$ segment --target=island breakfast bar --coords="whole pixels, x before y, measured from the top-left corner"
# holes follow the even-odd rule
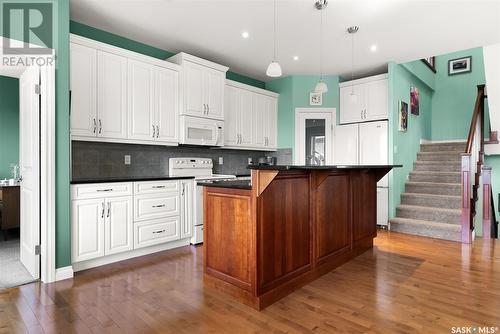
[[[376,234],[376,183],[395,166],[281,166],[252,166],[251,181],[222,181],[204,184],[204,279],[205,285],[219,290],[256,309],[261,310],[306,284],[371,248]]]

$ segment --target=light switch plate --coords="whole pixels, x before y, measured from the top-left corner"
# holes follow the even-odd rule
[[[129,155],[125,155],[124,158],[124,164],[126,165],[130,165],[131,163],[131,156]]]
[[[219,165],[223,165],[223,157],[219,157],[218,161]]]

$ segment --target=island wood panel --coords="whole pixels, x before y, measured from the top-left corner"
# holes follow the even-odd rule
[[[351,194],[350,187],[350,178],[348,173],[330,174],[317,188],[315,194],[315,204],[314,208],[315,212],[316,240],[317,246],[316,257],[320,262],[327,260],[329,256],[333,256],[350,249],[351,243],[352,224],[350,208],[350,198]]]
[[[258,218],[258,247],[259,293],[263,293],[309,270],[312,262],[312,244],[310,212],[309,181],[309,173],[299,173],[289,172],[278,175],[258,198],[257,206]]]
[[[254,270],[252,264],[254,260],[249,258],[254,248],[254,239],[252,234],[255,229],[253,225],[251,190],[217,189],[216,193],[205,187],[204,206],[205,221],[211,222],[204,225],[205,264],[206,272],[246,290],[251,290],[253,284],[252,277]]]
[[[376,184],[378,180],[377,176],[367,171],[362,170],[357,173],[353,173],[351,179],[352,200],[353,230],[353,242],[361,241],[363,239],[376,237],[376,216],[377,188]]]

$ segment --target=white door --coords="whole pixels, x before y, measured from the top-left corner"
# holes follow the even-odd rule
[[[207,117],[215,119],[224,120],[224,109],[223,111],[224,99],[225,73],[216,70],[210,69],[206,69],[204,75],[205,73],[205,84],[203,88],[205,93],[205,99],[207,106]]]
[[[39,245],[40,241],[40,172],[39,151],[40,147],[39,142],[39,121],[40,109],[39,96],[35,90],[40,81],[39,69],[33,66],[28,68],[20,77],[20,133],[19,161],[22,180],[20,187],[20,203],[21,207],[20,220],[20,258],[21,262],[33,277],[37,279],[40,277],[40,258],[35,251],[35,247]]]
[[[194,200],[194,182],[191,180],[181,180],[181,219],[180,238],[187,238],[192,236],[193,230],[193,226],[194,206],[193,208]]]
[[[360,85],[348,86],[340,88],[340,124],[351,123],[363,121],[364,117],[364,100],[365,90],[364,85]]]
[[[76,200],[72,201],[72,208],[71,212],[72,216],[72,262],[79,262],[104,256],[104,232],[105,210],[105,200],[103,199],[96,199]]]
[[[73,43],[70,43],[70,91],[71,97],[70,112],[71,136],[78,136],[95,137],[97,133],[96,84],[96,70],[97,52],[95,49]]]
[[[179,76],[178,72],[172,71],[164,68],[156,67],[155,70],[155,92],[156,110],[155,114],[156,130],[156,140],[161,142],[176,143],[178,142],[178,118],[179,96]]]
[[[128,138],[139,140],[154,140],[156,137],[156,129],[154,123],[154,67],[146,63],[130,60],[128,60]]]
[[[296,118],[295,125],[296,129],[295,160],[298,165],[327,165],[333,163],[333,125],[335,122],[335,114],[336,112],[334,108],[328,109],[321,109],[296,109]]]
[[[266,134],[267,140],[267,147],[270,149],[277,149],[277,118],[278,114],[277,105],[277,98],[268,97],[267,100],[267,136]]]
[[[252,146],[253,142],[254,142],[253,138],[254,132],[253,128],[255,125],[252,121],[252,105],[253,101],[252,97],[254,94],[248,91],[240,90],[239,119],[240,139],[240,144],[243,146]],[[264,128],[265,124],[263,123],[259,125]]]
[[[384,165],[388,163],[388,130],[387,121],[380,121],[378,122],[368,122],[359,124],[359,165]],[[383,179],[379,181],[378,185],[384,187],[388,187],[388,176],[386,175]]]
[[[240,106],[239,99],[241,90],[235,87],[229,86],[225,86],[225,106],[224,110],[225,114],[225,129],[224,133],[225,137],[225,146],[237,146],[239,143],[239,139],[240,131],[239,124]]]
[[[365,120],[379,120],[388,118],[388,80],[380,80],[378,81],[370,82],[365,85],[366,88],[365,93],[365,105],[366,115]]]
[[[335,128],[334,149],[334,163],[338,165],[358,165],[358,140],[359,136],[358,131],[358,124],[348,124],[346,125],[340,125]]]
[[[385,188],[377,187],[377,225],[387,226],[388,224],[388,188]]]
[[[204,100],[203,90],[204,84],[204,72],[205,68],[200,65],[188,62],[186,62],[183,69],[184,73],[184,78],[185,82],[184,85],[185,107],[183,113],[188,115],[202,117],[205,115],[206,109],[206,103]]]
[[[98,51],[98,80],[97,87],[98,91],[97,98],[98,130],[98,136],[106,138],[121,139],[127,138],[127,58],[101,51]]]
[[[105,235],[104,250],[104,255],[110,255],[133,249],[133,218],[132,199],[129,195],[125,197],[106,198],[106,211],[104,237]]]
[[[265,96],[260,94],[252,94],[252,116],[253,124],[252,122],[253,136],[253,146],[260,147],[265,147],[266,128],[265,130],[266,122],[266,109]]]

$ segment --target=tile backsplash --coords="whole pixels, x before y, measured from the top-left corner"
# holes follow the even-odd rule
[[[247,167],[249,157],[256,161],[258,157],[270,155],[278,157],[278,164],[291,164],[291,149],[286,149],[275,152],[254,151],[225,149],[214,149],[206,147],[177,146],[179,147],[143,145],[72,141],[72,180],[129,177],[144,177],[167,176],[169,168],[168,163],[169,158],[178,157],[192,157],[211,158],[214,163],[214,173],[223,174],[245,175],[250,173]],[[124,162],[125,155],[131,155],[131,164],[127,166]],[[223,164],[219,165],[219,157],[223,157]]]

